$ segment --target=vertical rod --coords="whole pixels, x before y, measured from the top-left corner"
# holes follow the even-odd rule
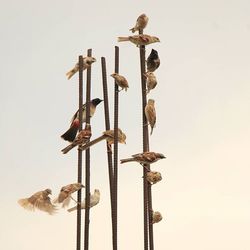
[[[82,116],[83,96],[83,57],[81,56],[80,55],[78,60],[79,66],[79,123],[80,121],[79,127],[79,131],[83,130],[82,129]],[[82,199],[82,194],[81,189],[80,189],[77,194],[77,199],[78,203],[77,208],[77,236],[76,249],[79,250],[81,249],[81,208],[80,204]],[[78,183],[82,183],[82,151],[78,150],[78,176],[77,181]]]
[[[152,186],[149,182],[148,185],[148,207],[149,223],[149,242],[150,250],[154,250],[154,243],[153,230],[152,215],[153,217],[152,201],[152,193],[151,186]]]
[[[85,153],[85,199],[86,203],[85,212],[85,222],[84,241],[84,250],[88,250],[89,248],[89,225],[90,219],[89,221],[90,213],[90,149],[87,149]],[[87,74],[86,91],[86,124],[90,124],[90,105],[91,85],[91,68],[90,66],[87,70]],[[92,49],[88,49],[87,54],[88,57],[92,56]]]
[[[118,86],[114,81],[114,176],[113,191],[113,195],[114,223],[113,244],[113,250],[117,250],[118,245],[117,234],[117,229],[118,229],[117,225],[118,201],[117,203],[118,195],[118,126],[119,106],[119,91]],[[119,73],[119,47],[115,45],[115,73]]]
[[[140,46],[140,58],[141,74],[142,104],[142,120],[143,140],[143,152],[149,151],[149,144],[148,131],[147,120],[145,114],[145,107],[147,103],[146,88],[146,80],[144,75],[145,73],[145,46],[141,45],[143,46]],[[144,250],[148,250],[148,230],[149,224],[148,217],[148,183],[146,179],[147,169],[143,167],[143,194],[144,200],[143,198],[144,216]],[[140,29],[139,34],[143,34],[143,33],[142,29],[141,31]],[[151,166],[146,164],[147,168]]]

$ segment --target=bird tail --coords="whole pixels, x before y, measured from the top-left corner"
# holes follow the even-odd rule
[[[130,32],[131,30],[133,34],[136,30],[135,28],[136,27],[130,29]]]
[[[151,127],[151,130],[150,135],[152,135],[153,131],[153,127]]]
[[[61,138],[62,138],[67,141],[72,142],[73,142],[75,138],[78,131],[78,127],[74,126],[71,126],[62,136],[61,134]]]
[[[69,80],[78,70],[75,66],[74,68],[70,70],[70,71],[66,73],[66,75],[68,79]]]
[[[67,210],[69,212],[73,212],[71,211],[77,210],[77,206],[73,207]]]
[[[134,161],[134,158],[129,158],[125,159],[121,159],[120,162],[121,164]]]
[[[129,37],[118,37],[118,42],[120,42],[129,41]]]
[[[68,146],[61,150],[63,154],[66,154],[67,153],[77,145],[73,145],[73,143],[69,145]]]
[[[19,205],[28,210],[33,211],[34,211],[34,206],[29,202],[27,198],[23,199],[19,199],[18,201]]]
[[[105,135],[103,135],[97,138],[82,146],[81,149],[83,151],[94,145],[99,142],[105,139],[106,139],[107,136]]]

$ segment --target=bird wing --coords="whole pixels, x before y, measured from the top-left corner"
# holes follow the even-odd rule
[[[143,158],[147,161],[148,161],[152,162],[156,160],[156,157],[154,153],[150,152],[146,152],[143,154]]]
[[[73,116],[71,120],[71,126],[73,122],[78,116],[79,116],[79,108]],[[82,109],[84,113],[86,106],[86,105],[87,104],[83,104],[83,105]],[[84,115],[83,114],[83,116],[84,116]]]
[[[39,209],[43,211],[50,213],[48,214],[53,214],[55,213],[57,209],[56,210],[56,206],[54,206],[51,202],[50,198],[48,196],[46,197],[42,197],[40,196],[35,202],[34,206]]]
[[[146,117],[151,126],[154,127],[154,126],[156,122],[156,112],[154,106],[150,105],[147,105],[145,109],[146,113],[145,111]]]

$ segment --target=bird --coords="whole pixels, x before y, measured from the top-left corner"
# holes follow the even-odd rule
[[[49,195],[53,194],[52,193],[51,189],[45,189],[45,190],[37,192],[28,198],[20,199],[18,201],[19,205],[28,210],[33,211],[36,209],[49,213],[51,215],[53,215],[57,210],[56,206],[52,204],[50,199]]]
[[[95,189],[94,192],[94,194],[90,195],[90,205],[89,203],[90,207],[89,205],[90,208],[98,204],[100,200],[100,191],[97,189]],[[86,207],[86,201],[85,199],[82,203],[81,201],[81,209],[85,209]],[[77,206],[76,206],[74,207],[73,207],[69,209],[68,208],[68,212],[73,212],[71,211],[77,210]]]
[[[114,73],[109,76],[113,77],[115,80],[116,84],[122,88],[120,91],[124,89],[125,89],[126,92],[128,87],[129,88],[128,82],[126,78],[123,76],[118,74],[118,73]]]
[[[152,213],[152,224],[160,222],[163,218],[160,212],[156,211]]]
[[[129,162],[137,162],[141,164],[143,166],[149,171],[151,171],[145,165],[151,164],[161,159],[167,158],[163,155],[164,154],[153,152],[143,152],[145,153],[140,153],[132,155],[132,158],[121,159],[120,162],[121,164]]]
[[[114,144],[114,130],[106,130],[108,131],[104,131],[102,136],[99,137],[80,147],[81,150],[85,150],[99,142],[106,139],[110,151],[111,149],[111,144]],[[122,130],[118,128],[118,142],[122,144],[126,144],[126,136],[122,131]]]
[[[152,171],[150,171],[146,173],[146,180],[152,184],[156,184],[158,182],[162,180],[162,177],[160,172]]]
[[[129,30],[132,31],[133,34],[135,31],[144,30],[147,25],[149,18],[145,15],[147,14],[141,14],[137,19],[136,23],[134,27]]]
[[[149,72],[149,71],[145,73],[144,76],[146,77],[147,93],[148,94],[151,90],[155,88],[157,84],[157,80],[156,77],[153,72]]]
[[[88,143],[92,134],[91,129],[91,125],[86,123],[85,128],[86,129],[81,130],[76,137],[72,143],[60,151],[64,152],[62,153],[65,154],[69,152],[69,151],[78,145],[82,145],[87,143],[87,141]]]
[[[148,122],[151,128],[151,130],[150,134],[152,135],[153,131],[154,126],[155,128],[156,118],[156,111],[154,106],[155,102],[153,99],[149,99],[147,105],[145,107],[145,115]]]
[[[151,52],[146,61],[147,67],[147,71],[150,72],[154,72],[160,65],[160,59],[158,55],[158,52],[156,50],[152,49]]]
[[[79,109],[74,115],[71,120],[71,124],[69,129],[62,135],[61,134],[61,138],[67,141],[72,142],[73,142],[75,138],[78,131],[80,125],[79,118]],[[96,108],[97,105],[103,101],[104,100],[98,99],[100,98],[95,98],[90,101],[90,117],[92,117],[94,115]],[[82,121],[83,123],[86,122],[86,102],[83,106],[82,110]]]
[[[77,191],[84,187],[86,187],[80,183],[73,183],[62,187],[58,196],[53,202],[56,203],[62,203],[62,206],[63,208],[69,205],[71,199],[75,201],[76,202],[71,195],[72,194]]]
[[[122,42],[129,41],[133,43],[138,47],[138,46],[152,44],[150,43],[160,42],[159,38],[157,37],[144,34],[140,34],[142,35],[136,35],[125,37],[118,37],[118,42]]]
[[[92,63],[96,62],[96,59],[93,57],[92,57],[86,56],[88,57],[83,57],[83,70],[84,70],[90,67]],[[79,71],[79,63],[76,63],[76,64],[73,69],[71,69],[68,73],[67,71],[66,75],[69,80],[73,75]]]

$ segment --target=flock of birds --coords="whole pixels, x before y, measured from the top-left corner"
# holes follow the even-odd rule
[[[57,204],[62,204],[62,208],[68,207],[72,199],[77,205],[67,210],[70,212],[77,210],[78,202],[71,195],[85,186],[79,183],[73,183],[62,187],[57,198],[52,201],[49,197],[52,193],[51,189],[47,189],[35,193],[28,198],[18,200],[19,204],[26,209],[32,211],[36,209],[47,212],[49,214],[54,214],[58,209]],[[90,141],[92,134],[90,124],[86,123],[86,104],[83,104],[82,115],[82,122],[85,123],[85,128],[78,133],[80,124],[79,117],[79,110],[73,115],[69,129],[65,133],[61,135],[61,138],[71,143],[61,150],[64,155],[77,146],[81,150],[85,150],[103,140],[107,141],[110,150],[112,153],[112,144],[114,144],[114,130],[110,130],[104,131],[102,135],[95,139]],[[131,158],[121,159],[120,162],[121,164],[129,162],[136,162],[140,164],[148,170],[146,177],[147,181],[151,184],[155,184],[163,179],[160,172],[152,171],[145,166],[157,162],[158,160],[166,158],[163,154],[154,152],[144,152],[142,153],[134,154]],[[152,50],[146,61],[147,70],[145,74],[147,89],[147,94],[156,87],[157,83],[156,77],[154,73],[160,65],[160,61],[157,50],[152,49]],[[125,37],[118,37],[118,42],[122,42],[129,41],[133,43],[138,47],[142,45],[146,45],[161,41],[158,37],[142,34]],[[148,124],[151,128],[151,135],[156,122],[155,100],[149,98],[144,111]],[[144,13],[137,18],[135,26],[131,29],[132,33],[145,29],[149,19]],[[110,74],[114,79],[116,84],[121,88],[119,91],[125,90],[126,92],[129,87],[127,79],[123,76],[117,73]],[[90,208],[98,204],[100,200],[100,191],[96,188],[90,198]],[[96,108],[103,100],[96,98],[91,100],[89,105],[90,109],[90,118],[94,115]],[[83,58],[83,70],[88,69],[97,60],[93,57],[88,56]],[[78,62],[70,71],[66,73],[67,78],[69,79],[80,70]],[[156,223],[162,220],[162,216],[160,212],[156,211],[152,213],[152,223]],[[126,145],[126,136],[121,129],[118,129],[118,142]],[[80,204],[82,209],[85,209],[85,200]]]

